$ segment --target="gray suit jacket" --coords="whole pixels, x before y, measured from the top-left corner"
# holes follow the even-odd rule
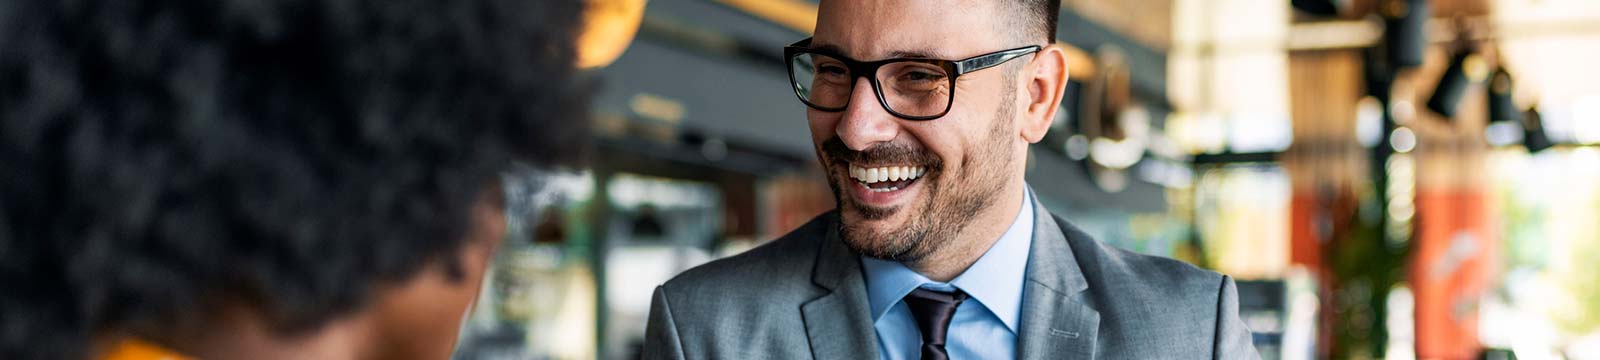
[[[1051,214],[1035,201],[1035,228],[1027,268],[1017,354],[1020,359],[1257,359],[1249,331],[1238,316],[1235,285],[1231,278],[1170,259],[1137,254],[1104,245]],[[688,270],[655,290],[644,351],[645,359],[877,359],[877,340],[869,312],[868,297],[859,260],[838,238],[837,212],[831,212],[764,246]]]

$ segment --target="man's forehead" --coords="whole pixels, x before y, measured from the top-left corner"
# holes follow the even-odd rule
[[[992,0],[823,0],[819,8],[819,17],[812,47],[831,50],[852,58],[868,61],[889,58],[916,57],[958,59],[976,55],[1009,45],[999,42],[1006,37],[998,35],[998,15]]]
[[[863,50],[851,50],[857,47],[849,47],[832,43],[818,41],[814,39],[810,47],[816,49],[838,54],[862,61],[870,61],[891,58],[921,58],[944,59],[956,59],[960,57],[953,55],[948,55],[954,52],[934,46],[897,46],[890,42],[877,42]]]

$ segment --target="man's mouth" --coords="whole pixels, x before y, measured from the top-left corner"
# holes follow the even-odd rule
[[[896,191],[907,187],[925,174],[926,168],[922,166],[888,166],[866,167],[851,163],[849,167],[849,175],[868,190],[872,192],[879,193]]]

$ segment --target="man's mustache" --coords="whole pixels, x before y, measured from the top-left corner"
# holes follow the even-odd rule
[[[835,136],[824,141],[821,145],[822,152],[829,160],[868,165],[906,165],[925,166],[931,170],[940,168],[942,164],[940,158],[923,148],[916,148],[905,144],[890,142],[880,143],[861,151],[851,150],[839,137]]]

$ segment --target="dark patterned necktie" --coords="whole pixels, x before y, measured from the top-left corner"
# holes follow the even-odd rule
[[[954,292],[941,292],[919,288],[914,290],[903,299],[910,309],[922,336],[921,359],[926,360],[947,360],[949,357],[945,347],[948,328],[953,316],[961,302],[967,299],[967,294],[958,290]]]

